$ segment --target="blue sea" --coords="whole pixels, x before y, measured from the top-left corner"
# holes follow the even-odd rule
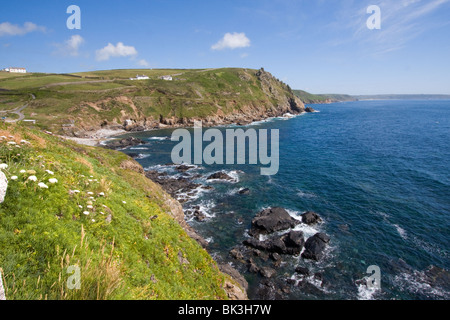
[[[278,174],[271,176],[260,176],[260,165],[200,165],[187,173],[196,175],[196,180],[215,187],[211,190],[200,190],[182,205],[186,210],[196,205],[208,217],[202,223],[188,218],[190,224],[209,242],[208,250],[216,260],[231,264],[242,273],[249,283],[249,298],[256,298],[261,277],[248,272],[246,266],[229,257],[229,250],[246,239],[253,217],[264,208],[279,206],[285,208],[292,216],[297,217],[309,209],[316,212],[324,219],[321,224],[314,226],[299,225],[296,229],[302,230],[307,238],[319,231],[328,234],[331,239],[324,258],[318,262],[305,260],[300,257],[286,256],[273,281],[286,284],[286,279],[301,280],[295,269],[298,265],[306,267],[313,273],[321,273],[322,277],[309,276],[307,289],[290,284],[285,299],[450,299],[449,283],[429,284],[426,271],[431,265],[450,270],[450,101],[411,101],[393,100],[389,101],[362,101],[310,106],[319,111],[290,118],[276,118],[247,125],[242,129],[280,129],[280,165]],[[172,131],[168,129],[132,134],[146,141],[145,145],[123,150],[127,153],[139,154],[136,159],[148,170],[159,170],[174,175],[181,175],[171,163],[170,153],[176,142],[169,141]],[[372,264],[380,268],[381,288],[369,288],[357,281],[369,275],[366,271]],[[231,182],[207,181],[206,177],[211,173],[223,170],[235,179]],[[251,189],[248,195],[237,194],[242,187]]]

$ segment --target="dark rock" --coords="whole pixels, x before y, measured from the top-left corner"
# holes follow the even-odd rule
[[[183,165],[179,165],[181,166],[177,166],[176,169],[177,170],[181,172],[185,172],[194,168],[193,166]]]
[[[229,253],[230,253],[230,256],[237,260],[244,260],[244,255],[241,250],[237,247],[236,247],[232,249],[231,249]]]
[[[430,266],[425,272],[426,278],[426,282],[430,284],[433,288],[438,287],[440,287],[446,290],[446,291],[450,290],[450,272],[447,270],[434,266]]]
[[[257,215],[252,221],[252,227],[249,233],[254,236],[261,234],[266,234],[278,231],[289,229],[294,227],[301,222],[291,217],[285,209],[277,207],[266,209],[257,214]]]
[[[105,146],[104,147],[108,149],[113,149],[113,150],[126,148],[143,144],[145,144],[146,143],[142,140],[137,138],[131,137],[127,137],[129,138],[125,138],[111,141]]]
[[[249,259],[248,267],[248,271],[252,273],[258,273],[260,269],[259,268],[254,262],[252,259]]]
[[[317,213],[310,211],[307,212],[301,215],[302,219],[302,222],[308,225],[312,225],[317,223],[321,221],[321,219]]]
[[[302,231],[292,231],[283,237],[283,240],[286,246],[286,251],[285,253],[293,255],[297,255],[300,254],[305,242],[304,238],[303,233]]]
[[[312,112],[316,112],[316,110],[311,107],[306,107],[305,110],[305,112],[312,113]]]
[[[202,185],[194,183],[188,178],[181,177],[179,178],[173,178],[169,177],[167,173],[161,173],[157,171],[147,171],[145,174],[146,177],[157,183],[168,193],[176,199],[179,194],[184,193],[188,193]]]
[[[276,270],[273,269],[269,267],[264,267],[259,270],[259,271],[262,277],[263,276],[265,278],[271,278],[276,274]]]
[[[323,255],[323,252],[326,246],[326,245],[330,240],[330,238],[326,235],[322,233],[318,233],[313,236],[309,238],[308,239],[305,244],[305,250],[302,254],[303,259],[311,259],[317,261],[321,259]]]
[[[240,190],[239,191],[238,193],[242,195],[246,195],[250,193],[250,189],[249,188],[245,188]]]
[[[281,260],[281,256],[277,253],[272,253],[270,256],[272,260],[277,261]]]
[[[230,181],[235,180],[227,174],[223,172],[217,172],[215,173],[210,175],[207,179],[208,180],[226,180]]]
[[[320,281],[324,280],[323,279],[323,274],[321,272],[317,272],[314,274],[314,278]]]
[[[296,268],[295,271],[297,273],[305,276],[309,276],[310,272],[309,272],[308,268],[304,267],[300,267],[300,266]]]
[[[281,293],[273,282],[267,279],[263,279],[259,285],[256,294],[258,298],[258,299],[265,300],[279,300],[283,299],[283,297]]]

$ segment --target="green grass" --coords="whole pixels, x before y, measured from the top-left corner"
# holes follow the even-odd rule
[[[220,110],[225,114],[240,112],[244,108],[254,108],[265,109],[277,105],[279,101],[278,97],[289,97],[294,96],[287,86],[274,78],[270,79],[271,89],[263,88],[261,82],[256,75],[257,69],[223,68],[221,69],[142,69],[97,71],[73,74],[74,75],[35,74],[25,77],[0,80],[0,87],[9,91],[0,90],[0,103],[12,96],[21,97],[26,101],[33,93],[36,97],[23,112],[27,118],[37,120],[39,126],[53,132],[62,133],[62,125],[69,120],[74,121],[76,128],[97,128],[105,120],[111,123],[121,124],[127,119],[143,120],[152,118],[157,121],[162,117],[191,118],[213,116]],[[132,81],[128,79],[137,74],[147,74],[151,79],[140,81]],[[172,82],[158,79],[159,75],[178,74]],[[100,80],[109,82],[94,82]]]
[[[0,205],[0,265],[5,282],[7,299],[226,299],[226,294],[222,288],[225,278],[207,252],[191,239],[173,218],[164,200],[164,193],[160,188],[134,169],[135,162],[122,153],[104,149],[86,147],[16,125],[0,124],[0,136],[6,136],[6,140],[0,138],[0,162],[9,165],[4,171],[9,181],[5,202]],[[71,290],[66,286],[69,279],[68,266],[77,265],[81,271],[81,290]],[[187,259],[190,264],[180,264],[179,254]],[[45,183],[49,188],[38,187],[39,182]],[[30,181],[29,176],[35,176],[38,181]],[[56,184],[49,183],[52,178],[58,179]]]

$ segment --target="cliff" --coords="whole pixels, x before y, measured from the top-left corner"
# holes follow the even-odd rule
[[[41,131],[28,129],[18,125],[0,124],[0,173],[6,182],[2,192],[4,196],[0,205],[0,263],[7,300],[24,299],[81,299],[85,300],[106,299],[196,299],[246,299],[246,294],[241,285],[230,276],[222,272],[220,267],[195,239],[201,242],[201,238],[184,222],[181,205],[145,176],[143,168],[136,162],[122,153],[106,149],[82,146]]]
[[[258,70],[233,68],[218,69],[188,70],[115,70],[67,75],[33,75],[16,79],[4,79],[0,81],[0,87],[6,91],[0,91],[0,100],[11,101],[11,107],[29,102],[24,112],[26,118],[36,120],[39,126],[55,133],[78,137],[85,137],[99,128],[109,129],[124,129],[128,131],[137,131],[168,126],[192,126],[195,120],[202,120],[205,127],[233,123],[247,123],[270,117],[283,115],[287,113],[296,114],[304,112],[304,105],[299,98],[295,96],[289,86],[262,69]],[[149,80],[131,81],[128,77],[144,74],[149,76]],[[173,82],[159,79],[162,74],[172,74]],[[32,93],[36,99],[29,100]]]

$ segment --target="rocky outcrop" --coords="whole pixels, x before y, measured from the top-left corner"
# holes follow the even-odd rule
[[[0,170],[0,203],[4,203],[3,202],[5,198],[6,193],[8,185],[8,181],[4,173]]]
[[[316,112],[316,110],[311,107],[306,107],[305,110],[305,112],[310,113]]]
[[[168,193],[175,198],[181,193],[188,193],[193,190],[202,185],[200,184],[194,183],[188,178],[181,177],[177,178],[173,178],[169,177],[167,173],[163,172],[154,171],[150,170],[150,171],[145,172],[145,176],[153,181],[157,183]]]
[[[232,177],[227,174],[223,172],[217,172],[215,173],[210,175],[207,179],[208,180],[222,180],[233,181],[234,179]]]
[[[317,213],[311,211],[307,211],[307,212],[301,215],[302,219],[302,221],[304,224],[311,225],[318,223],[322,221],[320,217]]]
[[[267,234],[295,227],[297,225],[301,223],[297,220],[290,216],[288,212],[284,209],[279,207],[275,207],[273,208],[266,209],[257,214],[257,215],[252,221],[252,227],[249,233],[253,236],[256,236],[260,234]]]
[[[127,137],[129,138],[126,138],[114,140],[108,143],[105,147],[106,148],[115,150],[120,149],[126,148],[143,144],[146,143],[142,140],[137,138],[131,137]]]
[[[330,240],[330,239],[326,234],[322,233],[318,233],[313,236],[307,239],[307,240],[304,247],[305,247],[305,251],[301,254],[304,259],[311,259],[317,261],[321,259],[325,250],[326,246]]]

